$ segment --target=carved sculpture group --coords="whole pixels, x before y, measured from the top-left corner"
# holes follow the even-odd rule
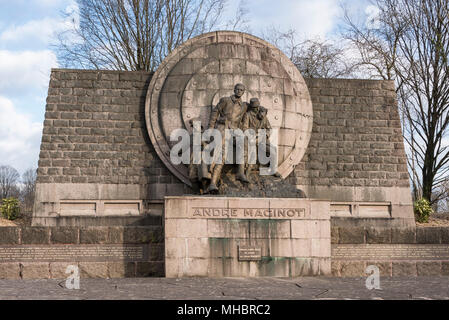
[[[225,130],[235,130],[239,129],[245,131],[252,128],[256,133],[261,129],[265,129],[268,139],[270,134],[271,126],[267,116],[267,109],[261,106],[258,98],[252,98],[249,103],[242,101],[242,97],[245,91],[245,86],[242,84],[236,84],[234,90],[234,95],[221,98],[217,106],[212,109],[208,128],[217,130],[221,133],[223,153],[224,155],[220,161],[215,161],[209,165],[202,163],[199,165],[189,165],[189,176],[195,189],[199,189],[201,194],[218,194],[218,185],[222,172],[225,163],[226,153],[232,151],[234,155],[240,151],[234,152],[237,147],[235,141],[232,139],[232,145],[228,146],[233,150],[225,150]],[[249,183],[247,176],[248,173],[255,169],[257,165],[248,163],[247,147],[243,149],[244,162],[236,164],[236,173],[235,178],[243,183]],[[201,145],[204,149],[205,144]],[[257,146],[259,141],[256,141]]]

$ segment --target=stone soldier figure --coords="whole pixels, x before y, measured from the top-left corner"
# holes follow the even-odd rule
[[[261,106],[258,98],[251,98],[247,113],[243,116],[241,128],[244,131],[248,129],[252,129],[256,131],[260,129],[265,129],[268,133],[271,129],[271,126],[267,117],[266,118],[267,113],[267,109]]]
[[[247,110],[247,103],[243,102],[241,98],[245,91],[245,86],[242,84],[236,84],[234,90],[234,95],[229,97],[223,97],[212,111],[210,118],[209,127],[210,129],[214,128],[219,130],[222,134],[223,150],[225,149],[225,129],[241,129],[241,122],[243,117]],[[224,153],[223,155],[221,163],[216,163],[212,165],[211,180],[210,184],[207,190],[208,193],[214,193],[218,192],[217,184],[220,177],[226,156]],[[249,182],[245,175],[245,164],[238,164],[238,172],[235,178],[243,182]]]
[[[193,132],[190,138],[190,148],[191,152],[190,159],[190,163],[188,167],[189,178],[192,183],[193,189],[201,194],[205,193],[207,185],[211,178],[209,170],[209,166],[201,160],[200,164],[194,164],[193,161],[194,157],[193,148]],[[201,122],[200,118],[190,119],[189,124],[193,130],[195,120],[196,121]],[[206,142],[201,142],[201,151],[203,151],[206,146]],[[201,134],[204,130],[203,125],[201,125]]]
[[[258,114],[258,119],[260,120],[259,124],[258,129],[266,129],[267,139],[270,137],[271,130],[272,128],[270,123],[267,117],[267,113],[268,111],[265,107],[261,106],[260,106]]]
[[[266,134],[266,142],[270,138],[271,126],[269,121],[267,117],[267,109],[261,106],[258,98],[251,98],[247,113],[244,116],[242,120],[242,130],[244,131],[250,129],[254,129],[256,136],[256,146],[259,146],[259,129],[265,129],[264,134]],[[245,148],[245,162],[248,163],[247,148]],[[254,164],[248,164],[248,171],[250,171],[254,168]]]

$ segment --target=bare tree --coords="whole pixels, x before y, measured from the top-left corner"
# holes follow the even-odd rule
[[[33,208],[34,203],[35,191],[37,172],[35,169],[28,169],[22,176],[22,186],[21,195],[22,199],[25,209],[26,212],[31,212]]]
[[[209,31],[218,23],[226,0],[77,0],[79,11],[79,21],[73,18],[73,28],[58,35],[57,55],[63,65],[73,67],[138,71],[154,71],[163,59],[175,48],[191,37]]]
[[[10,197],[14,194],[15,196],[15,190],[17,190],[17,184],[19,180],[20,176],[16,169],[10,166],[0,166],[0,200]]]
[[[329,41],[325,41],[318,39],[311,39],[303,42],[298,53],[297,53],[291,58],[295,64],[305,77],[314,78],[340,78],[351,77],[358,67],[345,53],[346,49],[337,46]]]
[[[307,78],[335,78],[352,77],[358,66],[347,54],[346,46],[340,46],[329,40],[323,40],[319,38],[309,39],[301,42],[297,37],[297,31],[293,29],[285,31],[281,31],[275,27],[270,27],[263,35],[264,38],[278,47],[290,58],[300,71],[303,76]]]
[[[372,2],[378,9],[378,15],[369,23],[358,24],[347,13],[345,18],[347,27],[346,36],[359,51],[362,65],[366,66],[376,76],[383,79],[395,79],[400,103],[404,136],[408,149],[408,161],[415,197],[424,197],[433,203],[445,196],[443,191],[439,192],[440,188],[447,178],[449,155],[448,145],[444,140],[447,134],[449,123],[448,111],[449,101],[449,2],[445,0],[377,0]]]
[[[224,29],[227,30],[237,31],[250,33],[249,21],[247,17],[248,10],[246,6],[246,2],[243,0],[241,0],[236,8],[235,13],[233,18],[228,20],[224,26]]]

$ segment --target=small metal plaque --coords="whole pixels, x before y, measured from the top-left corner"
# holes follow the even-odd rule
[[[238,253],[239,261],[258,261],[262,259],[262,250],[260,246],[239,246],[238,249]]]

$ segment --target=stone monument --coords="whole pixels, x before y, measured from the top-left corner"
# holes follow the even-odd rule
[[[47,226],[113,226],[148,225],[163,217],[165,232],[165,268],[167,276],[288,276],[330,274],[330,227],[408,228],[415,224],[394,84],[390,81],[324,79],[304,79],[294,65],[278,48],[256,37],[239,32],[219,31],[201,35],[188,41],[173,51],[162,63],[154,74],[142,72],[52,70],[40,155],[33,224]],[[172,152],[179,141],[172,138],[173,131],[184,129],[189,137],[195,135],[195,122],[201,133],[211,129],[266,130],[254,140],[266,140],[267,154],[276,154],[275,171],[265,175],[260,174],[266,167],[258,162],[250,164],[246,152],[243,163],[230,164],[218,161],[193,165],[172,162]],[[204,151],[211,141],[201,141],[199,150]],[[226,152],[238,148],[233,141]]]

